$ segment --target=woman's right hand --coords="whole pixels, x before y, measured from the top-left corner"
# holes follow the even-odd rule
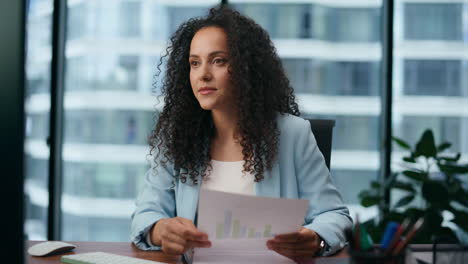
[[[182,217],[173,217],[175,218],[160,219],[152,229],[151,234],[151,240],[153,244],[161,246],[164,253],[172,255],[179,255],[184,253],[188,249],[198,247],[206,248],[211,247],[211,243],[208,239],[208,235],[204,232],[200,232],[190,220]]]

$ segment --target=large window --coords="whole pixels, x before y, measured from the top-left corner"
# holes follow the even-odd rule
[[[61,206],[62,240],[87,240],[128,241],[131,211],[145,172],[148,168],[148,136],[157,121],[158,101],[154,95],[153,82],[161,82],[161,76],[155,76],[159,59],[164,52],[170,36],[182,22],[192,17],[204,15],[218,0],[195,1],[93,0],[62,0],[67,2],[67,31],[65,43],[65,66],[63,106],[62,202]],[[363,220],[375,215],[376,210],[360,207],[357,194],[380,174],[381,131],[382,59],[382,0],[274,1],[230,0],[231,4],[240,12],[252,18],[269,32],[296,94],[303,117],[335,119],[331,171],[332,177],[353,215],[359,211]],[[465,159],[468,155],[468,61],[468,24],[465,18],[468,8],[466,0],[440,1],[396,0],[394,11],[394,40],[392,104],[393,134],[413,143],[425,128],[432,128],[438,140],[451,141],[454,145],[451,151],[460,151]],[[46,142],[49,135],[51,31],[52,0],[32,0],[28,15],[28,37],[26,117],[26,181],[27,213],[26,230],[30,239],[46,239],[47,229],[49,147]],[[392,161],[397,162],[402,153],[395,149]]]
[[[428,1],[428,3],[404,3],[406,1],[400,1],[403,2],[404,15],[404,20],[403,22],[405,34],[405,39],[412,40],[428,40],[435,41],[439,40],[446,41],[458,41],[462,40],[463,16],[463,1],[454,1],[451,3],[442,3],[445,1],[440,1],[440,3],[432,3]]]
[[[111,1],[96,0],[68,1],[68,22],[66,48],[66,68],[64,93],[63,152],[63,160],[62,219],[63,223],[62,240],[128,241],[130,229],[130,216],[134,208],[134,201],[148,166],[147,156],[149,152],[148,137],[155,124],[157,98],[152,94],[158,62],[170,35],[182,22],[191,17],[204,15],[216,1],[209,1],[193,4],[189,2],[173,5],[168,1],[143,1],[127,0]]]
[[[53,1],[49,0],[42,0],[38,1],[30,1],[27,18],[27,48],[26,71],[26,115],[25,168],[25,230],[28,239],[33,240],[43,240],[47,239],[47,224],[48,218],[47,213],[49,202],[48,198],[49,150],[47,139],[49,135],[49,129],[51,70],[51,55],[52,49],[51,44],[52,18],[51,13]]]
[[[140,89],[139,81],[140,67],[144,67],[140,63],[140,57],[136,54],[131,55],[121,54],[88,54],[77,54],[67,58],[67,73],[66,86],[68,91],[87,90],[93,91],[100,90],[136,90]],[[92,49],[89,52],[97,52]],[[70,50],[74,50],[73,46]]]
[[[395,4],[395,24],[393,95],[393,134],[406,140],[414,145],[425,129],[432,129],[437,143],[448,142],[453,144],[449,151],[462,153],[462,162],[468,162],[468,97],[468,62],[467,58],[468,42],[467,34],[468,24],[462,19],[468,7],[467,1],[420,1],[398,0]],[[394,145],[393,160],[393,169],[400,170],[402,153],[400,148]],[[402,197],[397,192],[391,195],[395,201]],[[463,236],[459,230],[459,235]]]
[[[235,7],[242,13],[252,18],[267,30],[277,48],[285,69],[298,98],[301,112],[305,118],[328,118],[336,120],[336,126],[334,130],[333,147],[331,158],[331,168],[332,176],[353,214],[358,210],[362,213],[364,218],[374,216],[375,210],[362,210],[356,196],[359,191],[368,188],[369,182],[377,178],[379,171],[379,151],[380,85],[380,23],[381,3],[369,1],[359,5],[352,0],[340,5],[328,4],[324,2],[304,4],[268,3],[253,3],[239,0],[235,1]],[[356,183],[349,189],[349,181]]]
[[[462,61],[458,60],[437,59],[439,60],[430,59],[422,60],[406,59],[403,61],[404,67],[404,94],[410,95],[454,96],[467,96],[468,94],[465,93],[466,87],[462,87]]]
[[[140,37],[140,29],[142,24],[140,20],[141,16],[141,2],[137,1],[121,1],[119,7],[118,16],[118,20],[119,34],[122,38],[135,37]]]
[[[70,143],[110,144],[132,144],[145,145],[147,142],[148,132],[152,129],[154,112],[146,111],[139,111],[135,110],[131,111],[116,110],[95,110],[89,109],[87,110],[75,110],[67,112],[65,118],[67,121],[65,125],[65,140]]]
[[[359,95],[366,96],[377,96],[379,92],[379,63],[374,61],[367,62],[353,61],[328,61],[321,59],[297,59],[283,58],[283,66],[296,93],[300,93],[321,95],[344,95],[355,96]]]
[[[267,30],[272,38],[287,39],[304,39],[311,38],[319,40],[338,42],[378,42],[380,38],[380,12],[379,5],[374,3],[365,3],[364,7],[357,5],[351,1],[343,6],[338,7],[321,3],[304,4],[287,4],[282,1],[275,3],[262,4],[249,1],[233,1],[235,8],[244,14],[253,18],[258,23]]]

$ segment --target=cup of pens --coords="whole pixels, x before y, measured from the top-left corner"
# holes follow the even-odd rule
[[[349,252],[352,264],[406,264],[407,254],[409,253],[408,244],[421,227],[423,223],[423,218],[418,219],[412,226],[407,218],[402,224],[395,222],[389,222],[387,225],[379,244],[375,245],[366,230],[364,226],[360,224],[357,218],[354,230],[346,230],[346,235],[349,242]]]

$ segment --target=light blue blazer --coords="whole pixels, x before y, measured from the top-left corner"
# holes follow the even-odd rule
[[[352,227],[352,220],[347,209],[344,205],[341,196],[332,182],[329,171],[325,164],[324,158],[318,147],[311,130],[309,122],[299,117],[285,114],[286,115],[278,115],[278,125],[280,136],[277,162],[273,166],[272,170],[264,173],[265,178],[258,183],[254,183],[255,195],[260,196],[305,199],[310,201],[308,209],[303,226],[316,232],[327,242],[328,247],[324,255],[330,255],[345,246],[344,229]],[[147,243],[147,236],[150,229],[158,220],[178,216],[195,221],[201,180],[197,185],[192,185],[189,180],[185,184],[178,181],[173,185],[174,168],[168,164],[165,168],[160,165],[150,169],[145,176],[144,186],[136,201],[136,209],[132,215],[131,240],[137,247],[143,250],[160,250],[160,247],[152,246]]]

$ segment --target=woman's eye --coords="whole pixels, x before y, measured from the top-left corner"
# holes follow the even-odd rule
[[[191,61],[190,64],[192,66],[198,66],[198,61]]]
[[[224,59],[218,58],[214,60],[214,63],[217,64],[223,64],[227,61]]]

